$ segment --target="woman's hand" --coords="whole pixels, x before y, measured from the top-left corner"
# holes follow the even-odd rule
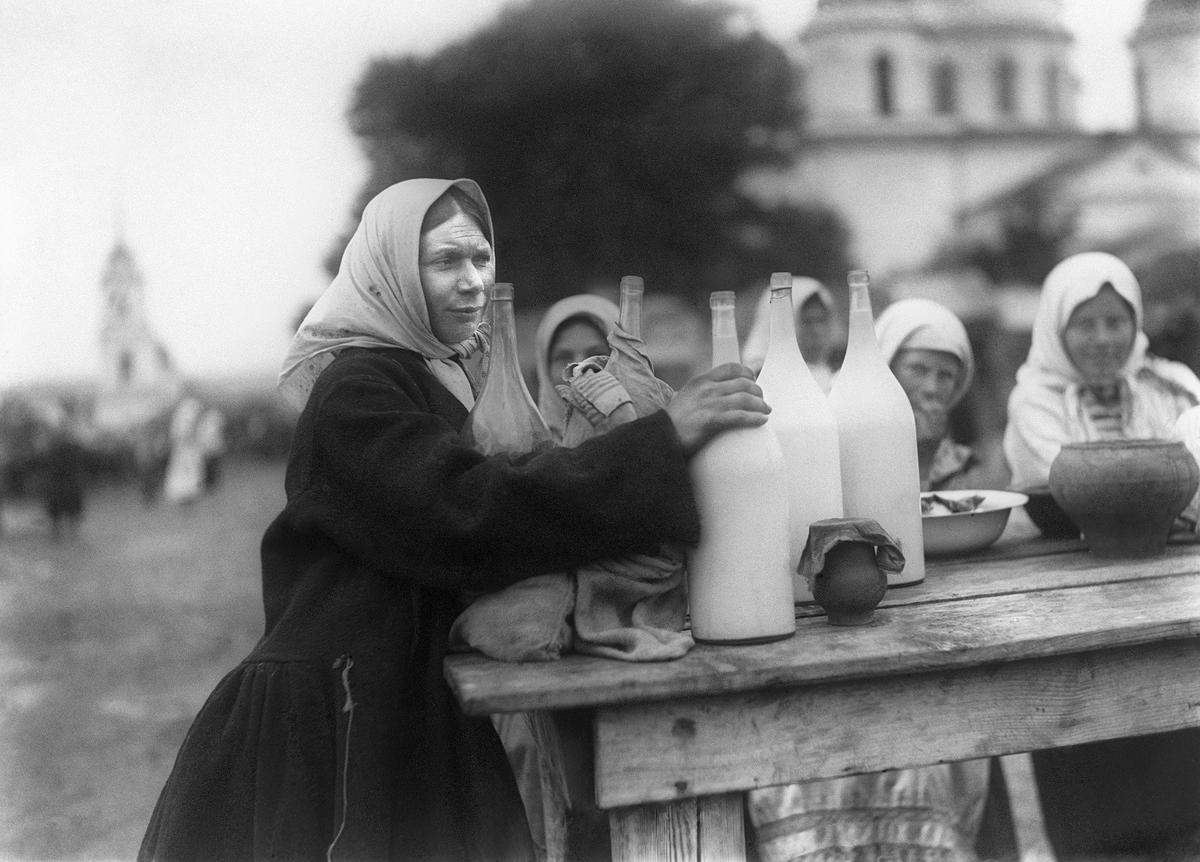
[[[719,432],[729,429],[759,426],[766,422],[770,408],[762,398],[762,393],[749,369],[737,363],[727,363],[694,377],[676,392],[666,409],[673,422],[688,457],[694,454]]]

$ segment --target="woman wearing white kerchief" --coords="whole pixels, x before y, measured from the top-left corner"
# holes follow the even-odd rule
[[[1142,297],[1136,278],[1123,262],[1108,253],[1092,252],[1071,256],[1055,266],[1044,282],[1028,357],[1017,373],[1017,383],[1009,398],[1004,450],[1012,471],[1012,486],[1022,489],[1047,485],[1050,465],[1064,443],[1117,438],[1170,437],[1177,417],[1200,401],[1200,381],[1185,365],[1147,355],[1147,337],[1142,330]]]
[[[883,357],[903,387],[913,408],[917,434],[919,471],[922,490],[980,487],[992,487],[994,482],[979,478],[979,462],[971,447],[955,442],[949,435],[950,413],[966,395],[974,378],[975,363],[973,351],[965,327],[955,314],[937,302],[921,298],[909,298],[892,303],[879,316],[874,327]]]
[[[610,349],[607,338],[617,321],[620,311],[612,301],[594,294],[576,294],[562,299],[551,305],[539,322],[535,337],[535,351],[539,410],[557,440],[561,439],[566,417],[566,404],[554,387],[563,383],[562,372],[567,365],[594,356],[608,356]]]
[[[1031,347],[1009,401],[1004,450],[1012,469],[1014,487],[1031,488],[1047,484],[1050,465],[1065,442],[1105,439],[1186,436],[1188,421],[1176,423],[1200,398],[1200,380],[1184,365],[1146,355],[1147,339],[1142,330],[1142,293],[1134,275],[1122,261],[1107,253],[1090,252],[1072,256],[1059,263],[1046,278],[1034,324]],[[1033,757],[1048,836],[1060,858],[1097,858],[1104,854],[1140,854],[1135,858],[1196,858],[1169,844],[1191,835],[1200,842],[1200,731],[1187,730],[1036,752]]]
[[[488,206],[474,181],[421,179],[391,185],[369,202],[333,282],[300,327],[281,376],[281,390],[301,406],[285,482],[288,501],[263,538],[261,552],[266,630],[250,655],[221,681],[193,723],[153,815],[138,856],[147,859],[532,859],[534,849],[513,778],[490,720],[463,715],[442,676],[449,632],[466,592],[495,591],[526,577],[698,539],[699,524],[685,461],[722,429],[763,424],[767,408],[747,369],[726,365],[691,380],[665,410],[621,426],[574,449],[554,448],[541,454],[483,457],[458,437],[473,400],[472,384],[459,360],[477,350],[485,293],[495,274]]]

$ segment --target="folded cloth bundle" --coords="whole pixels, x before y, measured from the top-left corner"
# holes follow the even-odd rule
[[[681,657],[695,644],[690,634],[682,631],[686,613],[684,549],[665,545],[654,555],[634,555],[594,563],[571,572],[536,576],[475,600],[456,620],[450,633],[450,649],[479,651],[493,658],[514,661],[554,660],[566,649],[630,661],[658,661]],[[655,377],[643,343],[617,326],[609,336],[610,357],[593,357],[568,367],[563,385],[555,387],[568,406],[563,445],[575,445],[592,436],[665,407],[674,391]]]

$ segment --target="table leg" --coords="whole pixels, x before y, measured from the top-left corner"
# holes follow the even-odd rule
[[[742,793],[726,794],[614,809],[609,812],[612,862],[739,862],[745,859],[745,842]]]

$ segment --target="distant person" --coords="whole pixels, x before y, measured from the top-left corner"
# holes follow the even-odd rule
[[[472,180],[414,179],[388,186],[367,204],[334,279],[293,338],[279,386],[286,398],[301,409],[285,481],[286,505],[264,534],[261,553],[266,632],[248,657],[216,686],[187,734],[144,836],[139,859],[531,860],[535,853],[516,783],[491,720],[464,715],[442,674],[451,627],[473,596],[538,575],[699,539],[699,525],[687,459],[723,429],[763,425],[769,410],[745,367],[727,363],[685,383],[666,408],[573,447],[553,447],[538,454],[482,456],[459,436],[478,387],[463,365],[480,347],[485,291],[495,280],[491,218],[481,190]]]
[[[198,435],[198,423],[203,410],[202,404],[194,397],[189,396],[182,399],[176,407],[172,415],[169,428],[170,452],[163,488],[163,497],[167,502],[184,504],[192,502],[198,498],[203,490],[204,476],[204,451]]]
[[[85,450],[78,437],[76,428],[68,411],[59,406],[51,413],[44,428],[40,449],[37,456],[41,485],[43,509],[49,520],[53,539],[76,536],[84,516],[85,502]]]
[[[607,356],[611,352],[606,338],[618,319],[619,309],[612,301],[593,294],[577,294],[558,301],[547,310],[540,321],[535,336],[535,351],[538,392],[538,407],[556,439],[561,439],[566,413],[566,404],[553,387],[563,382],[562,373],[569,364],[597,355]]]
[[[225,430],[225,416],[217,407],[210,407],[204,410],[197,422],[196,431],[197,443],[202,453],[203,473],[202,485],[205,492],[213,492],[220,482],[222,463],[226,451]]]
[[[143,504],[147,506],[153,505],[158,499],[162,491],[171,451],[169,431],[170,414],[166,413],[155,417],[134,429],[132,443],[134,467]]]
[[[1200,401],[1200,381],[1184,364],[1148,356],[1139,283],[1126,265],[1112,254],[1089,252],[1071,256],[1057,264],[1045,280],[1034,325],[1030,350],[1010,397],[1004,446],[1016,488],[1045,487],[1051,464],[1066,442],[1175,436],[1178,419]],[[1170,844],[1189,833],[1200,839],[1200,730],[1188,730],[1035,752],[1033,757],[1048,834],[1060,858],[1148,852],[1152,858],[1166,858]]]
[[[826,395],[830,390],[835,372],[833,361],[837,315],[833,297],[819,281],[807,277],[793,276],[791,297],[794,312],[797,343],[805,362]],[[765,291],[756,305],[754,318],[743,351],[743,362],[757,374],[761,370],[769,345],[769,307],[770,291]]]
[[[876,321],[875,328],[882,355],[910,399],[916,424],[919,472],[922,491],[1003,488],[1008,484],[1007,471],[997,455],[995,459],[984,459],[971,445],[953,440],[950,431],[951,413],[967,395],[975,375],[974,353],[965,327],[956,314],[937,302],[921,298],[897,300],[885,308]]]

